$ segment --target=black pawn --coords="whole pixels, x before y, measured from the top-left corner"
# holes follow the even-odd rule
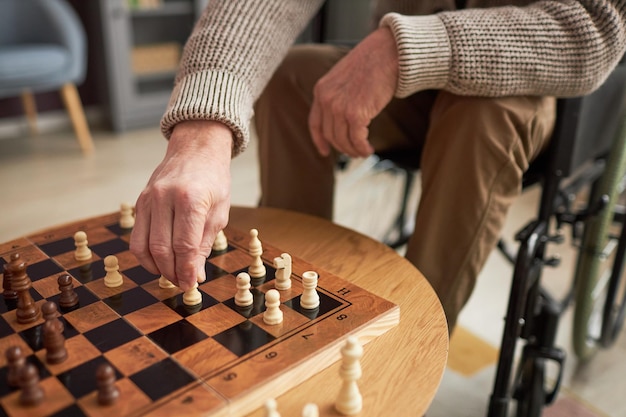
[[[57,320],[60,315],[57,308],[56,304],[52,301],[46,301],[41,307],[42,315],[44,320],[47,321],[53,320]]]
[[[15,387],[15,388],[20,386],[20,372],[26,363],[26,359],[23,350],[18,346],[11,346],[6,350],[5,354],[7,362],[8,367],[7,376],[7,382],[10,387]]]
[[[12,275],[10,268],[8,263],[3,266],[3,296],[5,300],[17,300],[17,292],[12,289],[11,281]]]
[[[58,326],[60,333],[63,333],[64,329],[63,321],[62,323],[60,319],[59,320],[60,314],[58,311],[57,305],[52,301],[46,301],[41,308],[43,318],[46,322],[49,321],[53,321],[56,326]]]
[[[57,280],[58,285],[61,293],[59,300],[59,304],[62,310],[70,310],[78,305],[78,296],[74,290],[72,278],[70,275],[65,274],[60,276]]]
[[[120,393],[115,384],[116,379],[115,372],[112,366],[107,363],[103,363],[97,368],[96,375],[96,380],[98,389],[97,398],[98,403],[105,406],[114,404],[119,399]]]
[[[34,406],[40,404],[44,398],[44,393],[43,389],[39,384],[39,375],[36,367],[32,364],[27,364],[21,369],[20,376],[20,380],[21,392],[19,398],[20,404],[26,406]]]
[[[63,330],[58,320],[54,319],[55,320],[49,320],[44,323],[43,330],[43,344],[46,351],[46,361],[50,364],[58,364],[63,362],[69,357],[65,345],[65,338],[63,334]]]

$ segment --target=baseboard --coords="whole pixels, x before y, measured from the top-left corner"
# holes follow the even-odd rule
[[[37,114],[37,127],[40,134],[52,133],[72,129],[72,125],[69,116],[65,110],[60,109]],[[0,139],[13,138],[30,134],[28,125],[25,115],[18,117],[9,117],[0,119]],[[102,109],[94,106],[85,108],[85,116],[90,129],[103,126],[105,118]]]

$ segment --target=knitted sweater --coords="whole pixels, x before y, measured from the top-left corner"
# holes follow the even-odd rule
[[[403,97],[427,89],[443,89],[457,94],[483,96],[548,95],[560,97],[584,95],[601,85],[626,50],[626,0],[545,0],[536,2],[520,0],[468,0],[467,9],[454,11],[454,0],[381,0],[372,12],[379,24],[390,28],[395,38],[399,57],[399,77],[396,96]],[[249,140],[249,124],[253,114],[253,105],[291,45],[320,7],[322,0],[211,0],[186,43],[170,101],[161,122],[162,133],[169,138],[174,125],[185,120],[214,120],[223,122],[233,130],[233,156],[244,150]]]

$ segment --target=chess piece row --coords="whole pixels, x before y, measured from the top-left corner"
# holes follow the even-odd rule
[[[4,265],[3,276],[3,297],[7,302],[12,301],[16,303],[16,318],[18,323],[23,324],[27,324],[35,322],[40,316],[41,312],[36,307],[33,299],[30,293],[32,283],[26,272],[26,264],[21,258],[20,253],[13,253],[10,258],[10,262]],[[66,310],[70,310],[78,305],[78,295],[74,292],[72,279],[68,274],[63,274],[58,277],[57,281],[60,293],[59,303],[62,309]]]
[[[106,272],[104,279],[104,285],[111,288],[120,287],[123,283],[123,277],[121,273],[119,273],[119,262],[117,257],[113,255],[109,255],[104,258],[104,268]],[[74,234],[74,238],[76,249],[74,253],[75,259],[79,261],[87,261],[93,257],[92,251],[88,246],[87,234],[83,231],[79,231]]]
[[[83,231],[77,231],[74,235],[74,240],[76,249],[74,253],[75,259],[79,261],[85,261],[92,258],[92,253],[88,246],[87,234]],[[135,223],[134,210],[132,205],[128,203],[122,203],[120,207],[120,213],[119,226],[123,229],[129,230],[133,228]]]
[[[261,242],[259,238],[257,229],[250,229],[249,253],[253,258],[247,273],[237,278],[237,293],[235,297],[236,304],[241,307],[252,305],[252,295],[249,291],[250,277],[259,278],[265,277],[266,271],[261,258],[263,251]],[[316,291],[317,281],[317,274],[313,271],[308,271],[303,274],[303,292],[300,303],[301,307],[305,309],[316,309],[319,305],[319,296]],[[276,269],[275,285],[276,289],[282,291],[291,288],[291,255],[284,253],[279,257],[274,258],[274,265]],[[107,287],[116,287],[122,285],[123,277],[119,272],[118,258],[113,255],[108,255],[104,260],[106,273],[104,282]],[[267,308],[265,321],[269,324],[278,324],[282,322],[282,313],[280,309],[280,297],[276,292],[269,291],[266,295],[266,304]],[[89,260],[92,256],[91,251],[88,247],[86,232],[77,231],[74,236],[76,248],[75,255],[76,260]],[[202,303],[202,297],[197,284],[183,294],[183,303],[188,306],[194,306]],[[215,251],[223,251],[227,249],[228,242],[224,232],[220,230],[211,248]],[[173,283],[162,276],[159,279],[159,286],[165,289],[174,287]]]
[[[318,308],[320,303],[320,299],[316,289],[317,285],[318,276],[315,271],[307,271],[302,275],[303,289],[300,299],[300,306],[304,309],[310,310]],[[276,289],[269,289],[265,294],[265,305],[266,309],[263,316],[264,323],[271,325],[277,325],[283,322],[283,313],[280,309],[280,292]],[[253,295],[251,291],[251,278],[248,272],[240,272],[236,278],[236,286],[237,290],[234,299],[236,305],[240,307],[247,307],[253,304]]]
[[[240,307],[247,307],[253,304],[253,296],[250,290],[252,278],[263,278],[267,273],[261,257],[263,252],[257,229],[250,229],[249,253],[253,258],[247,272],[239,273],[236,280],[235,304]],[[276,290],[283,291],[291,288],[291,268],[292,260],[290,254],[284,253],[273,260],[276,269],[275,284],[275,290],[270,290],[266,293],[266,310],[264,316],[264,323],[271,325],[282,323],[283,314],[280,310],[280,295]],[[316,309],[319,305],[319,296],[316,291],[318,275],[314,272],[310,271],[303,274],[303,283],[304,289],[301,299],[301,307],[305,309]],[[183,301],[185,305],[192,306],[201,303],[202,297],[196,284],[194,287],[183,294]],[[212,251],[223,252],[229,247],[227,239],[222,229],[217,235],[212,247]],[[159,279],[159,287],[166,289],[175,286],[162,275]]]
[[[276,269],[275,282],[275,289],[281,291],[291,289],[292,259],[288,253],[282,253],[281,256],[273,258],[273,265]],[[305,271],[302,276],[302,282],[304,288],[300,303],[301,307],[305,309],[316,309],[319,305],[319,296],[316,291],[318,275],[315,271]],[[261,257],[263,252],[261,242],[259,239],[257,229],[250,229],[249,254],[254,258],[248,272],[251,278],[255,278],[264,277],[266,273]]]
[[[39,374],[35,366],[27,363],[24,353],[19,346],[10,346],[5,353],[8,368],[7,377],[7,382],[9,386],[22,389],[19,400],[21,405],[30,406],[39,404],[45,396],[43,390],[39,385]],[[43,325],[43,346],[45,350],[45,361],[50,364],[60,364],[68,359],[68,353],[65,347],[64,323],[59,319],[60,315],[56,304],[52,301],[46,301],[41,308],[41,313],[45,321]],[[115,381],[115,375],[109,364],[110,369],[103,367],[97,371],[97,384],[99,388],[98,399],[99,403],[103,405],[112,404],[120,394],[114,385]],[[62,276],[64,282],[68,276]]]
[[[362,397],[359,390],[357,382],[362,373],[360,363],[360,359],[363,353],[363,349],[356,337],[350,335],[341,350],[342,362],[339,373],[342,380],[342,384],[334,405],[336,411],[342,415],[349,416],[359,414],[362,409]],[[277,407],[277,403],[275,399],[269,399],[264,403],[265,417],[280,417]],[[319,417],[319,411],[316,404],[310,403],[304,406],[302,413],[302,417]]]
[[[183,295],[183,303],[187,306],[193,307],[199,305],[202,301],[202,295],[198,288],[198,282],[192,288],[186,291]],[[227,239],[223,231],[220,231],[217,236],[212,247],[212,251],[221,252],[226,250],[228,246]],[[163,289],[170,289],[177,287],[162,274],[159,278],[159,287]]]
[[[45,392],[40,383],[40,376],[37,368],[33,363],[28,363],[23,351],[19,346],[10,346],[5,352],[8,367],[7,380],[9,387],[22,389],[19,396],[19,403],[23,406],[35,406],[41,404],[45,397]],[[95,377],[98,391],[97,396],[97,400],[100,405],[105,406],[115,403],[121,394],[115,383],[116,377],[113,367],[107,363],[103,363],[97,368]]]
[[[111,288],[120,287],[123,283],[123,276],[119,271],[119,265],[118,258],[114,255],[110,255],[104,258],[104,268],[106,272],[104,279],[104,285]],[[74,235],[74,241],[76,249],[74,253],[75,259],[79,261],[87,261],[93,257],[92,252],[88,245],[87,234],[83,231],[77,231]],[[126,204],[122,204],[120,223],[121,228],[132,228],[134,225],[134,217],[132,217],[132,206]],[[201,294],[198,290],[197,285],[184,293],[183,298],[184,305],[193,306],[200,304],[202,300]],[[224,232],[220,231],[213,246],[213,250],[222,251],[226,249],[228,245]],[[159,287],[166,289],[176,287],[173,283],[163,276],[159,277]]]

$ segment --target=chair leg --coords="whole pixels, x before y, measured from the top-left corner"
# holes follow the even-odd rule
[[[27,90],[23,90],[21,96],[22,104],[27,120],[30,131],[32,135],[38,135],[39,131],[37,125],[37,112],[36,103],[34,95],[31,90],[25,89]]]
[[[82,104],[78,93],[76,87],[73,83],[66,83],[61,89],[61,95],[71,120],[73,127],[81,148],[85,154],[91,153],[94,148],[93,141],[86,120]]]

